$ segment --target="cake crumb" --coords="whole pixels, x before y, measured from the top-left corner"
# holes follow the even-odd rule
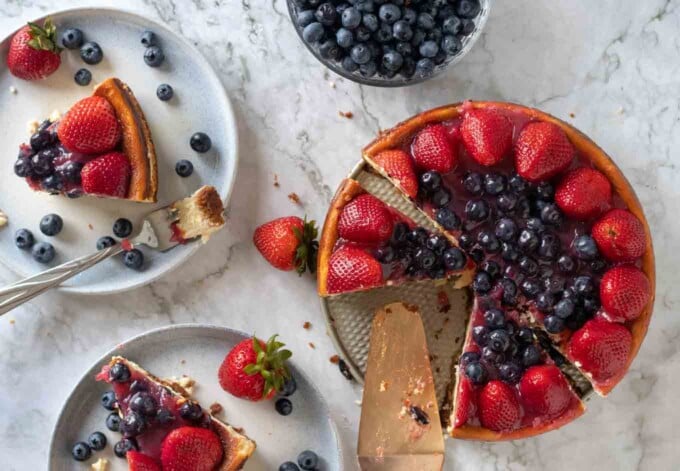
[[[9,88],[9,92],[14,95],[16,95],[18,92],[17,88],[13,86],[10,86]]]
[[[193,392],[196,381],[192,378],[186,375],[183,375],[179,378],[174,376],[163,379],[174,386],[182,389],[187,395],[192,396]]]
[[[277,174],[274,174],[273,185],[274,187],[279,188],[280,186],[279,179]]]
[[[108,459],[104,458],[99,458],[97,461],[91,464],[91,469],[94,471],[107,471],[109,468],[109,463]]]
[[[186,362],[186,360],[185,359],[181,359],[180,362],[180,364],[184,365]]]
[[[362,401],[360,400],[356,400],[354,401],[357,406],[361,407],[362,405]]]
[[[570,118],[573,118],[571,119],[575,118],[575,113],[571,112],[569,114]]]
[[[52,123],[56,122],[57,121],[61,118],[61,113],[59,110],[55,109],[56,110],[53,110],[49,117],[49,121]]]
[[[625,110],[623,106],[620,106],[617,110],[616,114],[623,115],[625,112]]]
[[[332,364],[338,364],[340,359],[338,355],[334,355],[330,357],[329,360]]]
[[[10,319],[9,322],[10,325],[15,325],[16,322],[15,319]]]
[[[220,414],[223,410],[223,406],[217,402],[213,402],[209,407],[209,410],[211,415],[215,415]]]
[[[90,224],[92,223],[88,224],[88,228],[91,230],[95,229],[94,228],[92,224]]]
[[[301,201],[299,196],[294,192],[293,192],[289,194],[288,193],[288,198],[294,203],[300,205],[301,205]]]
[[[337,88],[336,87],[336,83],[333,81],[329,81],[329,86],[333,89]]]
[[[311,349],[315,349],[316,347],[314,343],[310,342],[308,344]]]
[[[40,123],[36,120],[32,120],[27,122],[27,128],[28,134],[34,134],[37,130],[39,126]]]
[[[8,217],[1,209],[0,211],[0,228],[5,226],[8,222]]]
[[[340,111],[338,112],[340,117],[343,117],[347,119],[352,119],[354,115],[353,114],[351,111],[343,112],[344,111]]]
[[[307,330],[311,329],[312,325],[311,322],[307,321],[305,321],[303,325],[303,328]]]

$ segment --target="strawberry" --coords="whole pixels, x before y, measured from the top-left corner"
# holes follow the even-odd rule
[[[11,41],[7,58],[7,66],[11,73],[18,78],[26,80],[35,80],[45,78],[57,70],[61,63],[60,53],[62,49],[57,46],[56,29],[50,18],[46,18],[42,27],[30,22],[15,34]]]
[[[630,261],[642,256],[646,249],[647,241],[644,227],[641,221],[628,211],[623,209],[612,209],[599,219],[592,227],[592,235],[600,251],[608,260],[617,262],[622,261]]]
[[[127,194],[131,172],[131,167],[128,159],[124,154],[117,152],[112,152],[98,157],[87,162],[83,167],[81,174],[82,186],[84,193],[94,195],[100,195],[121,198],[125,198]]]
[[[567,173],[558,185],[555,194],[555,201],[561,210],[568,216],[577,219],[588,219],[599,215],[608,209],[611,203],[611,184],[605,175],[594,169],[586,167],[579,167]]]
[[[393,219],[386,205],[381,201],[372,195],[368,194],[361,194],[348,203],[343,209],[338,221],[338,233],[340,237],[355,242],[376,243],[385,241],[389,239],[392,233],[393,227]]]
[[[600,284],[600,295],[602,306],[608,319],[619,322],[624,322],[636,319],[651,299],[651,290],[649,280],[641,270],[632,266],[616,266],[605,273]]]
[[[461,374],[457,387],[457,393],[455,413],[454,427],[460,427],[466,424],[470,418],[474,416],[476,407],[475,402],[474,391],[471,382]]]
[[[555,124],[548,122],[531,122],[523,128],[514,146],[515,160],[515,167],[520,176],[531,182],[536,182],[550,179],[567,168],[574,158],[575,150],[565,133]]]
[[[285,345],[276,340],[277,335],[273,335],[266,343],[254,337],[240,342],[227,354],[220,367],[218,373],[219,383],[224,390],[237,397],[253,401],[259,401],[263,399],[269,399],[283,387],[285,380],[291,376],[285,363],[293,354],[287,349],[280,350]]]
[[[131,450],[127,452],[126,456],[128,463],[128,471],[161,471],[161,467],[154,459],[149,456],[135,450]]]
[[[329,270],[327,282],[327,289],[329,293],[335,293],[355,290],[379,286],[382,282],[382,268],[379,262],[366,252],[358,248],[349,246],[343,246],[332,254],[329,261]]]
[[[475,161],[484,166],[491,166],[499,163],[512,147],[513,125],[508,118],[495,110],[487,109],[474,109],[466,112],[460,127],[462,140],[467,150]]]
[[[316,268],[316,257],[318,246],[317,238],[318,232],[314,221],[303,220],[298,217],[292,216],[275,219],[257,227],[253,236],[253,241],[256,248],[271,265],[280,270],[287,271],[295,269],[300,275],[308,269],[313,274]]]
[[[622,373],[627,363],[631,348],[632,340],[632,335],[623,325],[596,318],[590,320],[580,329],[571,336],[567,348],[568,358],[584,371],[590,374],[595,382],[602,382]]]
[[[113,107],[106,98],[95,96],[90,96],[75,103],[60,121],[57,131],[59,139],[67,150],[87,154],[97,154],[106,152],[115,148],[121,137],[121,128]]]
[[[372,158],[376,165],[380,166],[389,177],[398,183],[402,190],[411,198],[416,198],[418,189],[418,181],[413,166],[412,160],[408,154],[401,150],[394,149],[383,151]]]
[[[161,447],[161,461],[163,471],[213,471],[221,463],[223,456],[223,448],[222,443],[218,435],[210,429],[195,427],[184,426],[173,430],[164,438]]]
[[[525,372],[519,384],[519,390],[524,407],[546,418],[555,418],[562,414],[567,408],[571,402],[573,394],[564,376],[559,369],[559,368],[553,365],[540,365],[531,367]]]
[[[492,380],[486,384],[480,392],[478,397],[479,411],[479,416],[482,426],[491,430],[499,432],[509,432],[515,429],[519,426],[522,414],[521,408],[516,396],[513,388],[507,384],[499,380]]]
[[[446,129],[442,124],[434,124],[426,127],[417,134],[412,145],[412,153],[417,167],[424,171],[436,171],[442,173],[448,173],[455,168],[457,161],[457,157],[455,149],[452,145]]]

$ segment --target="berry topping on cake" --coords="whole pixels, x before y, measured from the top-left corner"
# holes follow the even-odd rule
[[[50,18],[46,18],[42,26],[35,23],[29,23],[16,33],[11,40],[7,57],[7,67],[13,75],[24,80],[36,80],[45,78],[57,70],[61,63],[60,53],[61,49],[57,46],[56,29]]]
[[[536,182],[548,180],[566,169],[571,163],[575,155],[575,149],[563,131],[555,124],[548,122],[531,122],[523,128],[514,146],[515,160],[515,167],[518,174],[530,182]]]
[[[552,365],[540,365],[529,368],[524,374],[519,384],[519,389],[524,407],[529,410],[539,414],[548,420],[559,416],[568,408],[573,398],[573,394],[564,376],[556,366]]]
[[[128,158],[123,154],[119,152],[113,152],[99,156],[89,161],[84,165],[81,173],[82,187],[83,191],[87,194],[123,198],[127,195],[131,172],[131,167]]]
[[[627,363],[631,348],[632,340],[631,334],[623,325],[600,319],[591,319],[584,326],[573,334],[569,341],[567,352],[569,360],[573,362],[583,371],[590,375],[594,382],[603,382],[613,378],[623,373]]]
[[[479,410],[479,417],[483,426],[491,430],[499,432],[509,432],[515,429],[519,426],[522,414],[522,410],[513,388],[504,382],[499,380],[493,380],[488,383],[480,390],[478,398]]]
[[[555,202],[567,217],[583,220],[598,216],[609,208],[612,194],[611,185],[605,175],[594,169],[586,167],[578,167],[565,175],[558,184],[555,194]]]
[[[380,263],[374,258],[363,250],[349,246],[343,246],[332,254],[329,261],[329,268],[327,284],[328,293],[337,293],[347,291],[351,291],[379,286],[383,280],[382,268]]]
[[[223,449],[219,437],[212,430],[195,427],[180,427],[170,432],[163,441],[161,451],[161,461],[163,470],[182,471],[212,471],[223,459]]]
[[[59,139],[67,150],[88,154],[97,154],[106,152],[115,148],[121,137],[121,129],[114,109],[107,99],[99,96],[90,96],[75,103],[61,120],[57,131]]]
[[[413,167],[413,162],[411,158],[405,151],[399,150],[386,150],[375,156],[374,160],[376,164],[383,168],[386,174],[401,187],[405,194],[412,198],[417,197],[418,187],[418,183],[416,174]]]
[[[460,129],[462,140],[467,150],[476,162],[485,166],[491,166],[499,163],[512,147],[513,125],[507,117],[497,111],[484,109],[472,109],[465,114]]]
[[[461,377],[458,382],[457,386],[457,402],[454,411],[455,416],[454,421],[454,426],[459,427],[468,422],[468,420],[474,416],[476,408],[475,403],[475,394],[471,382],[466,379]]]
[[[445,126],[438,124],[428,126],[417,134],[412,144],[412,153],[417,167],[424,171],[432,170],[442,173],[447,173],[455,168],[457,161],[457,156],[454,148],[451,144]]]
[[[389,239],[392,233],[393,225],[392,217],[385,204],[375,197],[369,194],[363,194],[356,197],[345,206],[338,221],[338,233],[340,237],[355,242],[361,242],[370,243],[383,242]]]
[[[616,262],[630,261],[640,257],[644,254],[647,242],[644,227],[640,220],[627,210],[621,209],[612,209],[595,222],[592,229],[592,235],[600,251],[608,260]]]
[[[285,271],[290,271],[294,269],[301,275],[309,268],[310,272],[314,273],[316,266],[316,253],[318,245],[316,239],[318,232],[314,221],[307,221],[295,216],[277,218],[260,226],[254,231],[253,241],[256,248],[269,263],[276,268]]]
[[[616,266],[605,273],[600,284],[600,298],[607,318],[614,321],[624,322],[636,319],[651,299],[651,289],[648,278],[640,269],[630,266]]]
[[[218,373],[219,383],[224,390],[237,397],[254,401],[272,398],[276,392],[282,390],[284,383],[291,376],[285,362],[293,355],[290,351],[282,348],[284,344],[276,340],[277,335],[273,335],[266,343],[256,338],[248,339],[241,341],[228,353],[220,367]]]
[[[132,450],[127,452],[126,456],[128,464],[128,471],[161,471],[160,465],[151,457],[135,450]]]

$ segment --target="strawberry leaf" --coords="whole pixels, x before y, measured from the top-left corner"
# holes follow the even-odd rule
[[[48,17],[44,22],[42,27],[36,23],[32,22],[28,22],[30,39],[27,43],[31,48],[38,50],[44,50],[58,54],[61,52],[61,48],[57,44],[57,30],[50,17]]]
[[[314,220],[308,222],[305,215],[302,232],[298,227],[294,227],[293,231],[299,242],[295,256],[296,271],[300,276],[308,269],[310,273],[314,274],[316,269],[316,261],[318,249],[318,242],[316,239],[318,235],[318,230]]]
[[[285,344],[277,340],[278,334],[274,334],[264,345],[264,349],[257,338],[253,337],[253,349],[257,354],[256,363],[248,365],[244,367],[244,372],[249,375],[260,374],[264,380],[264,384],[263,397],[267,397],[272,391],[278,391],[282,389],[286,379],[290,377],[290,373],[285,362],[292,357],[292,351],[283,348]]]

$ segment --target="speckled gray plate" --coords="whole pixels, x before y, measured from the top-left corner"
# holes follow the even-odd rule
[[[23,278],[46,268],[33,260],[29,253],[17,249],[13,242],[13,232],[22,227],[30,229],[39,240],[47,240],[38,229],[40,218],[47,213],[58,213],[64,220],[64,230],[56,237],[50,238],[58,253],[53,265],[84,255],[94,250],[96,239],[103,235],[110,235],[113,222],[124,215],[138,225],[147,212],[187,195],[205,183],[215,186],[226,201],[231,193],[237,166],[237,133],[234,114],[222,84],[211,66],[195,47],[164,26],[132,13],[105,8],[81,8],[50,14],[58,27],[79,27],[88,39],[98,41],[104,52],[104,60],[98,65],[88,66],[80,59],[78,51],[65,50],[62,54],[62,64],[57,72],[43,81],[29,82],[17,79],[9,73],[4,60],[13,31],[0,44],[0,153],[0,187],[2,191],[0,207],[9,217],[9,225],[0,230],[0,262]],[[27,121],[46,118],[55,109],[65,112],[77,100],[91,94],[92,86],[82,87],[75,84],[72,76],[81,67],[87,67],[93,74],[92,85],[114,75],[131,86],[145,113],[151,129],[158,156],[159,178],[158,206],[86,197],[75,200],[33,192],[24,181],[13,174],[12,167],[20,144],[28,140]],[[162,254],[145,249],[147,261],[145,271],[137,273],[125,268],[119,259],[109,260],[69,280],[61,289],[70,292],[97,294],[124,291],[150,282],[181,264],[199,248],[199,244],[190,244]],[[166,55],[165,63],[159,68],[147,67],[143,60],[144,47],[140,43],[140,35],[146,29],[154,30]],[[211,135],[213,148],[208,154],[197,154],[189,147],[189,137],[198,130]],[[190,178],[181,178],[174,172],[174,164],[183,157],[194,163],[195,172]],[[171,83],[176,95],[170,102],[162,102],[154,95],[160,83]],[[18,89],[16,94],[10,93],[10,86]]]
[[[283,417],[275,411],[273,401],[254,403],[236,398],[223,391],[217,382],[217,371],[226,354],[235,344],[248,337],[245,333],[218,326],[187,324],[167,327],[145,333],[122,343],[98,360],[79,382],[67,400],[57,420],[50,444],[48,470],[53,471],[89,471],[92,463],[102,456],[111,462],[111,471],[127,470],[127,462],[114,456],[112,446],[121,436],[106,429],[104,422],[108,412],[100,404],[100,395],[109,388],[105,383],[95,381],[94,377],[112,355],[122,355],[138,363],[153,374],[162,377],[188,375],[197,381],[193,396],[206,408],[216,400],[225,408],[218,417],[237,427],[243,427],[245,433],[257,443],[257,450],[245,466],[245,470],[275,470],[284,461],[295,460],[299,452],[308,449],[316,451],[323,460],[320,470],[334,471],[343,469],[337,433],[324,399],[306,375],[291,363],[291,370],[297,381],[297,391],[290,398],[293,404],[293,414]],[[91,459],[80,464],[71,458],[70,450],[75,442],[86,439],[96,429],[107,435],[108,442],[105,451],[93,453]]]

